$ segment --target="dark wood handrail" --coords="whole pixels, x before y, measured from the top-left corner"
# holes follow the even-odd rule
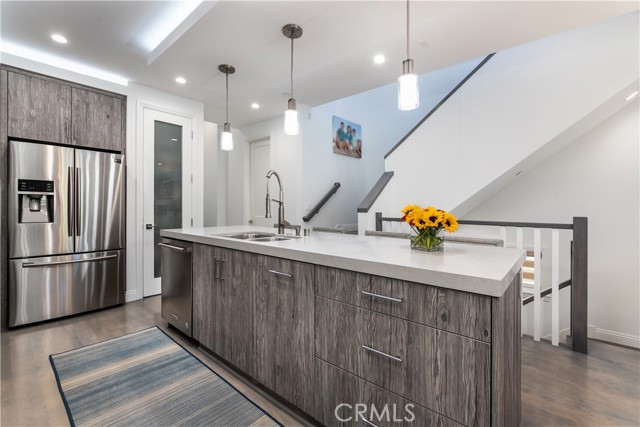
[[[323,198],[319,201],[316,205],[307,215],[303,217],[303,222],[309,222],[320,210],[327,202],[337,191],[341,185],[339,182],[336,182]]]
[[[495,52],[488,55],[462,80],[434,107],[429,111],[426,116],[422,119],[395,145],[390,149],[384,157],[385,159],[390,156],[392,152],[396,150],[401,144],[433,114],[463,85],[481,68],[485,65],[485,63],[495,55]]]
[[[566,281],[559,284],[559,290],[565,289],[564,288],[572,285],[572,281],[570,279]],[[532,295],[525,298],[523,298],[522,303],[523,306],[533,302],[534,298],[534,296]],[[551,294],[552,292],[552,288],[549,288],[542,291],[541,290],[540,297],[542,298]]]
[[[368,212],[393,176],[395,172],[391,171],[385,171],[370,191],[362,202],[357,209],[358,214],[364,212],[364,213]]]
[[[459,225],[469,225],[492,226],[506,227],[529,228],[565,229],[571,230],[574,226],[573,224],[551,223],[520,222],[494,221],[472,220],[458,220]],[[382,217],[382,213],[376,213],[376,231],[382,231],[382,222],[402,222],[402,219],[398,217]]]

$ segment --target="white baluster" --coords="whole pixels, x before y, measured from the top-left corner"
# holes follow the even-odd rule
[[[533,311],[534,309],[533,317],[534,341],[540,341],[542,325],[541,307],[542,309],[541,300],[541,276],[542,278],[541,269],[541,230],[537,227],[534,231],[534,292]]]
[[[560,272],[560,230],[556,229],[552,229],[551,256],[551,268],[552,308],[551,306],[552,314],[552,345],[557,346],[559,345],[559,328],[560,324],[559,307],[559,294]]]
[[[500,238],[502,239],[504,247],[507,247],[507,228],[505,227],[500,227]]]
[[[524,247],[524,228],[520,227],[516,229],[516,248],[522,250]]]

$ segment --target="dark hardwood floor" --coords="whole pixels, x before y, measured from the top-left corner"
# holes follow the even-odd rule
[[[160,301],[159,296],[92,313],[2,332],[0,352],[1,385],[0,426],[34,426],[69,425],[48,358],[49,354],[59,353],[153,326],[158,325],[175,339],[286,426],[309,425],[306,421],[223,364],[207,356],[160,319]],[[640,352],[593,341],[589,343],[590,355],[583,355],[542,343],[534,343],[530,338],[522,338],[522,426],[640,426]]]

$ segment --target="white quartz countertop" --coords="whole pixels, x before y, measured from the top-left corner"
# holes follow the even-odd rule
[[[247,232],[266,232],[275,233],[276,229],[251,226],[228,226],[200,228],[161,230],[161,236],[187,241],[288,259],[409,281],[496,297],[500,297],[521,268],[525,258],[525,251],[516,249],[445,242],[444,252],[428,253],[410,249],[410,243],[407,239],[314,232],[309,236],[274,242],[254,242],[225,237],[224,234]]]

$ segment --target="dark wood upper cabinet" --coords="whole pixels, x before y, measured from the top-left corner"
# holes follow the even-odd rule
[[[116,151],[123,151],[123,134],[122,130],[123,114],[123,101],[119,98],[73,87],[72,91],[73,145]]]
[[[71,87],[49,80],[12,72],[8,72],[8,136],[12,137],[66,144],[70,143],[71,111]]]

